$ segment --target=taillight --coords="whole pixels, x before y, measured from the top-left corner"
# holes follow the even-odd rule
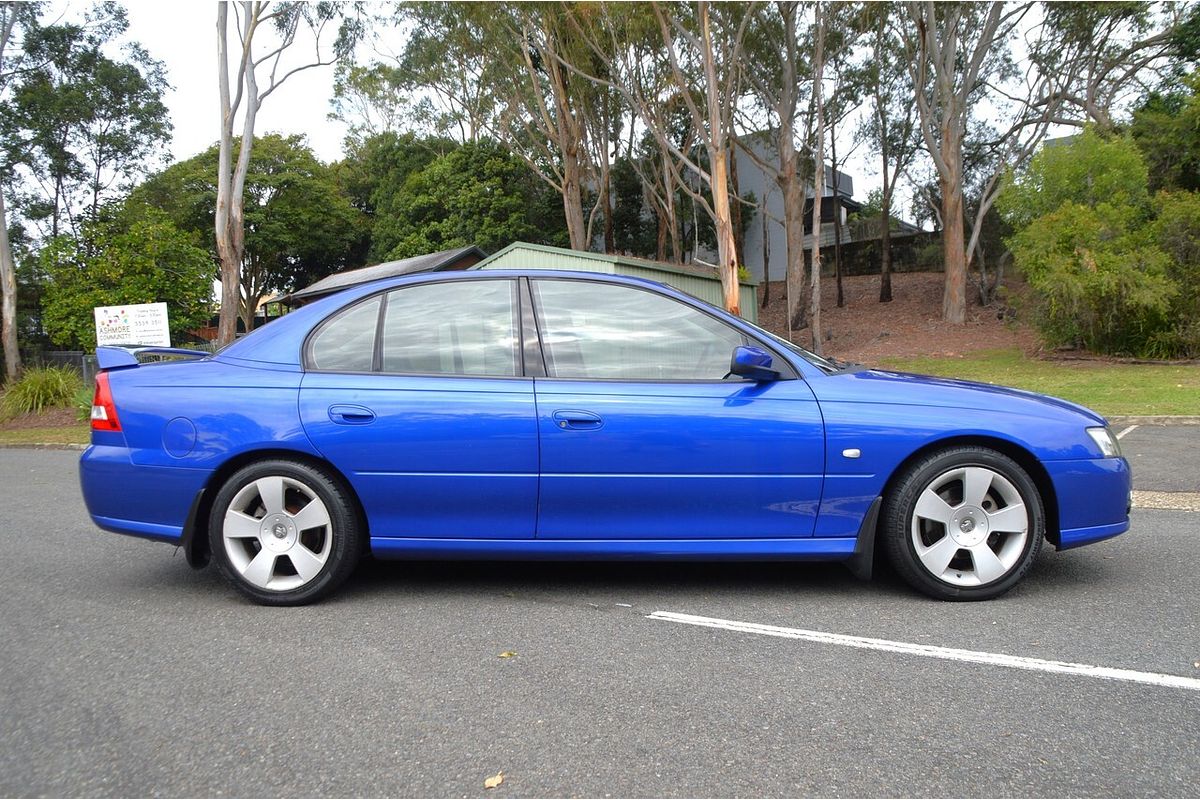
[[[91,428],[95,431],[122,431],[111,393],[108,374],[104,372],[99,372],[96,377],[95,392],[91,412]]]

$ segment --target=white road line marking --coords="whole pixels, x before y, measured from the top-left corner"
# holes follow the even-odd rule
[[[1127,427],[1120,432],[1116,434],[1116,438],[1119,440],[1132,431],[1139,427],[1138,423]]]
[[[1065,662],[894,641],[800,629],[734,621],[665,611],[657,611],[646,617],[657,620],[800,640],[818,643],[981,664],[1045,672],[1138,683],[1162,687],[1200,691],[1200,679],[1172,675]]]

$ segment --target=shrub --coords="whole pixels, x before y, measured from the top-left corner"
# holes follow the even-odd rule
[[[76,409],[76,417],[79,422],[90,422],[92,407],[95,394],[95,386],[82,385],[75,394],[73,404]]]
[[[1168,275],[1171,258],[1163,252],[1146,226],[1131,226],[1127,210],[1102,204],[1092,209],[1068,201],[1055,211],[1040,217],[1009,240],[1015,259],[1038,296],[1036,323],[1047,344],[1080,346],[1101,353],[1158,357],[1170,355],[1173,326],[1170,310],[1179,290]]]
[[[40,413],[46,409],[70,406],[82,385],[82,379],[75,371],[67,367],[40,367],[26,370],[19,379],[8,387],[0,404],[0,416],[7,418],[27,413]]]

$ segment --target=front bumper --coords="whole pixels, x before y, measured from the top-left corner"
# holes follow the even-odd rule
[[[1069,460],[1043,462],[1053,484],[1058,503],[1059,529],[1056,544],[1059,550],[1069,549],[1113,537],[1128,530],[1130,525],[1129,515],[1131,504],[1132,478],[1128,462],[1124,457],[1113,458]]]

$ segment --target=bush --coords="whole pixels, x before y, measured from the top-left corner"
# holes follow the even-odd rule
[[[1171,258],[1159,248],[1146,226],[1130,226],[1127,209],[1103,205],[1091,209],[1068,201],[1055,211],[1040,217],[1009,240],[1015,259],[1038,296],[1036,322],[1045,341],[1051,345],[1081,346],[1099,353],[1156,357],[1173,355],[1171,305],[1180,291],[1168,275]]]
[[[76,417],[79,422],[89,422],[91,418],[92,407],[95,394],[95,386],[82,385],[75,394],[73,403],[76,410]]]
[[[27,369],[17,381],[8,387],[0,404],[0,417],[8,418],[27,413],[40,413],[46,409],[71,406],[82,385],[82,379],[75,371],[67,367],[42,367]]]

